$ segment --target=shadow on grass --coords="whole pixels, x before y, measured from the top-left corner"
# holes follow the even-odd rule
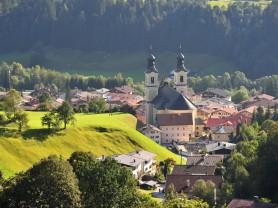
[[[17,138],[21,136],[21,133],[16,129],[10,129],[2,127],[0,129],[0,135],[1,137],[10,138]]]
[[[20,132],[16,129],[12,129],[1,127],[0,128],[0,137],[9,138],[18,138],[22,137],[24,139],[34,139],[38,141],[43,141],[47,140],[49,136],[56,136],[54,135],[60,136],[65,134],[61,131],[64,129],[58,130],[60,131],[49,129],[28,129],[22,132]]]
[[[38,141],[43,141],[47,140],[49,136],[61,135],[65,135],[62,132],[50,129],[27,129],[26,131],[22,132],[22,135],[23,139],[34,139]]]

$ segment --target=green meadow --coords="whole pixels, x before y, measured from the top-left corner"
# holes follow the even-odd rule
[[[220,8],[224,9],[226,10],[230,4],[237,3],[246,3],[253,4],[259,6],[260,6],[264,9],[272,2],[270,1],[243,1],[239,0],[241,1],[229,0],[221,0],[219,1],[210,1],[208,2],[212,7],[217,6]]]
[[[0,128],[0,168],[4,173],[5,178],[12,176],[21,171],[25,171],[42,158],[46,157],[51,154],[56,154],[66,159],[75,151],[90,151],[97,156],[125,153],[141,149],[144,149],[156,153],[158,161],[163,160],[169,157],[174,158],[178,163],[181,158],[163,147],[157,144],[137,131],[136,132],[137,119],[129,114],[122,114],[118,113],[111,116],[107,114],[76,114],[76,122],[74,126],[69,126],[66,130],[62,130],[54,134],[41,126],[41,118],[45,112],[29,112],[29,116],[30,120],[28,129],[21,133],[17,131],[16,127],[12,125]]]
[[[125,51],[109,53],[107,52],[84,52],[76,50],[51,48],[53,47],[47,47],[45,50],[45,60],[43,64],[44,67],[56,70],[62,72],[66,72],[72,74],[81,74],[87,76],[98,76],[100,75],[113,77],[118,73],[122,73],[125,77],[130,76],[136,81],[143,81],[144,77],[144,71],[146,70],[148,53],[147,51]],[[225,71],[229,72],[233,71],[237,68],[235,64],[221,57],[207,54],[198,54],[186,53],[185,49],[185,66],[191,71],[190,74],[208,75],[212,74],[217,75],[221,75]],[[156,58],[157,69],[159,70],[161,77],[163,77],[173,70],[176,65],[176,53],[168,51],[160,52],[153,51]],[[0,63],[4,61],[11,64],[14,61],[22,63],[25,67],[29,65],[31,51],[25,52],[17,52],[5,54],[0,54]]]

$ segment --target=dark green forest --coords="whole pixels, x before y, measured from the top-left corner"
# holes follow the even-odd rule
[[[274,1],[268,7],[264,9],[251,3],[238,2],[231,5],[225,10],[218,7],[212,7],[204,0],[195,1],[191,0],[93,0],[0,0],[0,53],[6,53],[12,51],[25,51],[34,48],[39,52],[38,45],[51,46],[62,48],[76,49],[84,51],[116,51],[125,50],[130,51],[147,49],[150,42],[159,51],[169,50],[176,51],[179,43],[183,44],[185,53],[202,53],[222,56],[236,63],[239,69],[252,79],[265,75],[274,74],[278,66],[278,43],[276,39],[278,35],[278,2]]]

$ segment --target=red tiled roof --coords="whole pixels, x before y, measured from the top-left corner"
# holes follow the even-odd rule
[[[228,121],[226,118],[219,118],[209,117],[207,120],[206,128],[207,127],[219,126],[222,125]]]
[[[176,113],[174,114],[157,114],[157,118],[158,126],[166,126],[183,125],[193,125],[193,120],[192,113]]]
[[[234,114],[238,112],[238,111],[232,108],[226,107],[227,108],[219,109],[213,112],[214,113],[218,111],[222,111],[226,112],[230,114]]]

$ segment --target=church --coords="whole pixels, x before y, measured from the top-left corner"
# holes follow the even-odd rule
[[[161,130],[161,137],[158,143],[163,144],[168,144],[173,142],[171,141],[182,142],[187,141],[199,134],[198,128],[202,128],[202,123],[201,125],[197,118],[197,108],[187,97],[187,77],[188,71],[184,65],[184,56],[180,47],[180,51],[177,57],[177,65],[174,72],[173,86],[166,82],[165,82],[160,85],[159,77],[159,73],[155,65],[155,57],[151,52],[148,58],[148,66],[145,72],[146,106],[146,120],[147,126],[152,126]],[[155,131],[148,132],[148,136],[153,139],[151,133],[158,135]]]

